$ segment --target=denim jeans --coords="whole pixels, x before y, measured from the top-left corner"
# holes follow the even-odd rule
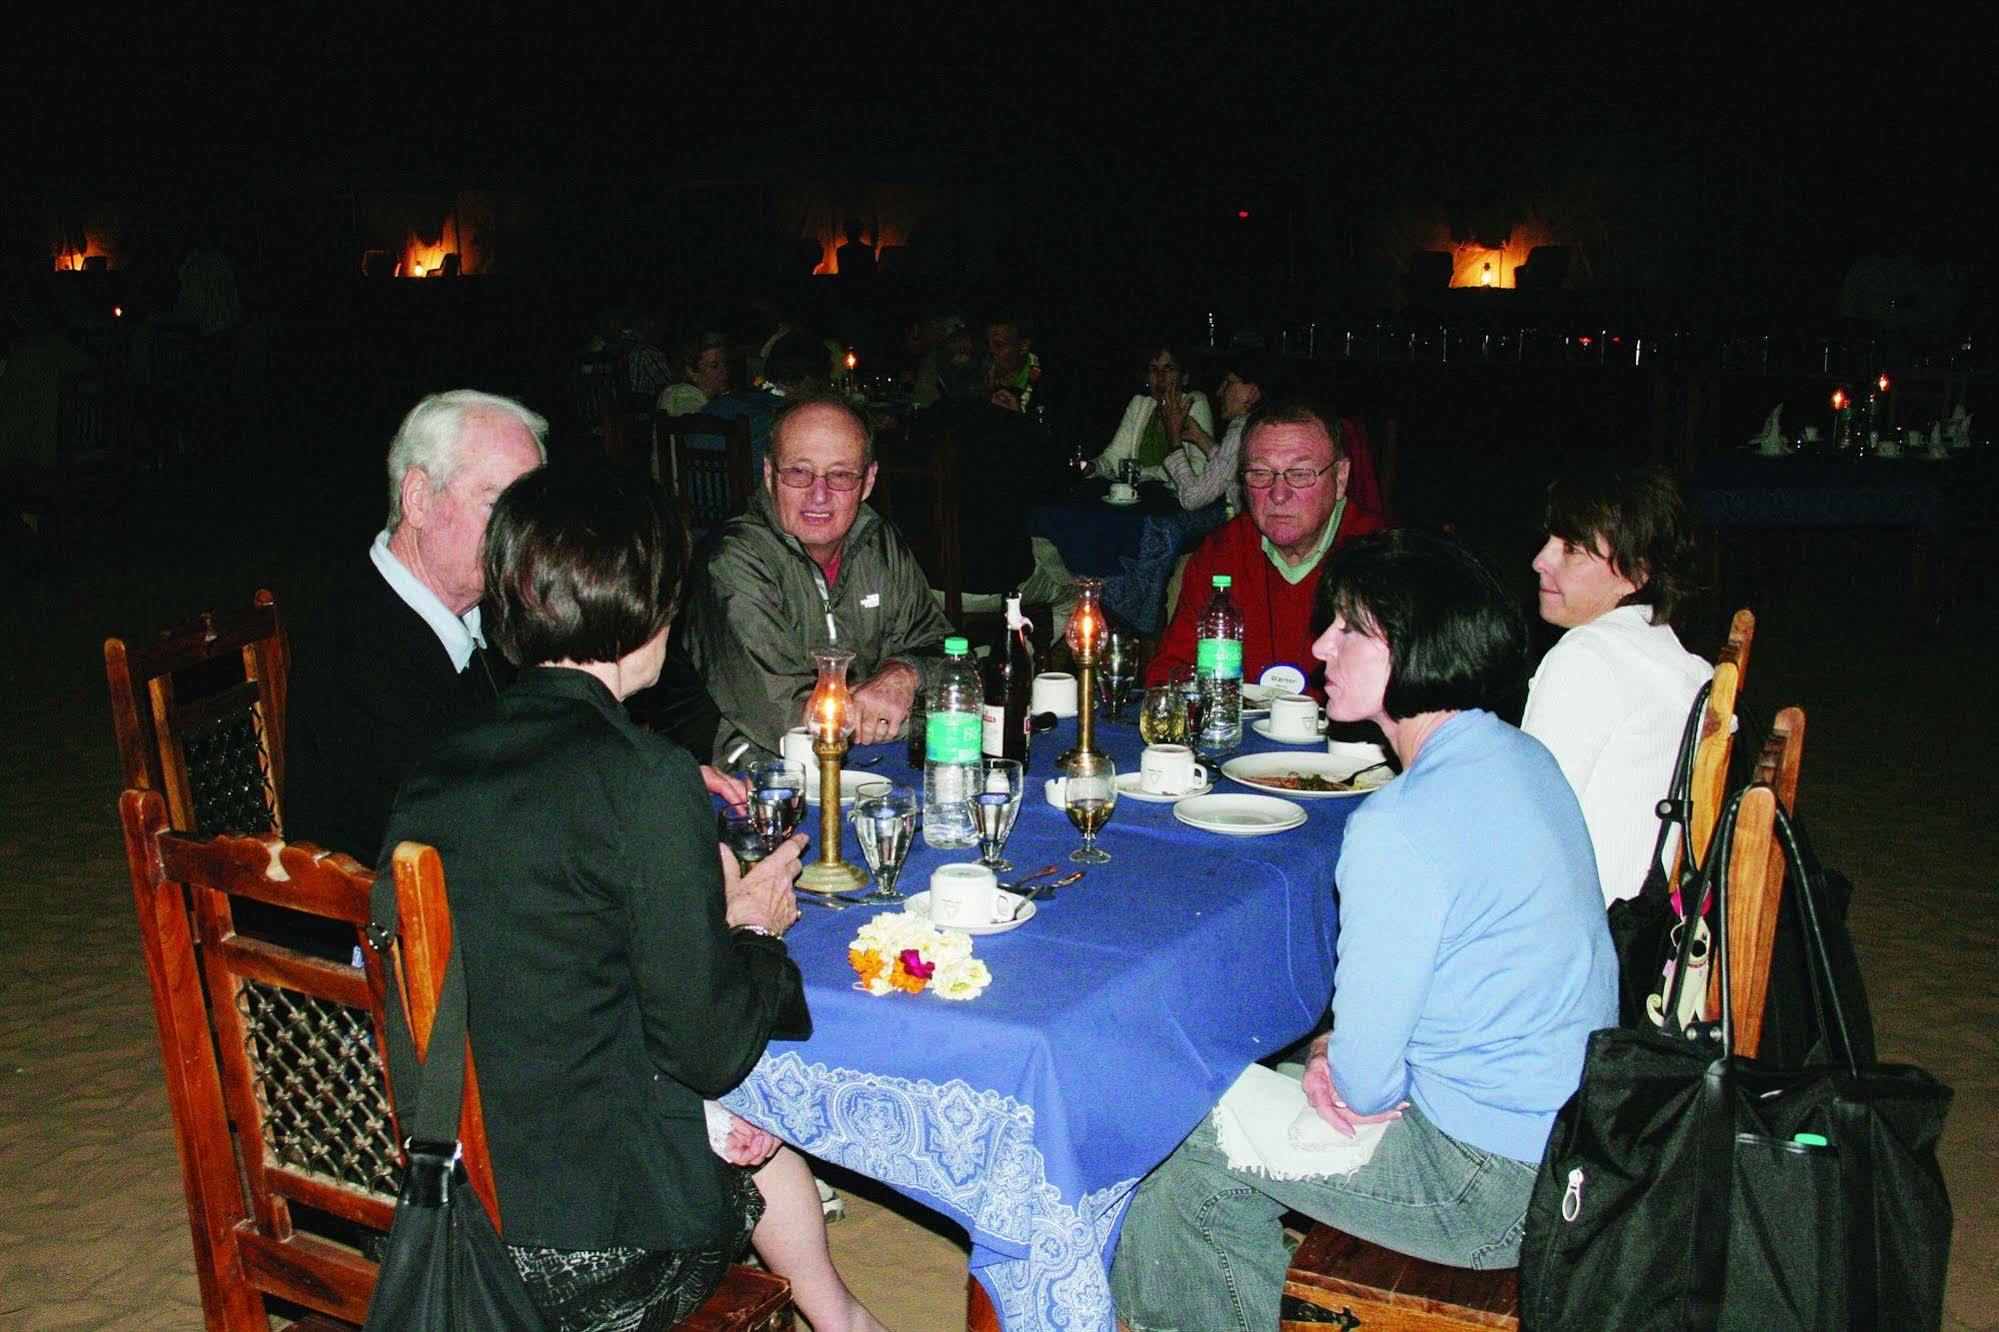
[[[1278,1326],[1281,1290],[1288,1263],[1281,1218],[1292,1209],[1379,1245],[1431,1261],[1477,1269],[1515,1265],[1536,1167],[1460,1143],[1434,1127],[1413,1104],[1386,1130],[1372,1161],[1353,1175],[1282,1181],[1230,1170],[1210,1119],[1205,1119],[1166,1162],[1143,1182],[1124,1219],[1111,1282],[1119,1313],[1135,1332],[1270,1332]]]

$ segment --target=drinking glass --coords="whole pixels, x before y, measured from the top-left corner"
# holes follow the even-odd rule
[[[973,798],[972,811],[979,834],[982,862],[997,873],[1009,872],[1016,867],[1000,855],[1017,819],[1025,788],[1024,765],[1019,760],[984,759],[981,785]]]
[[[718,814],[717,825],[718,840],[735,856],[740,873],[747,874],[770,850],[755,819],[746,808],[726,807]]]
[[[1107,717],[1119,718],[1135,682],[1137,662],[1137,647],[1128,635],[1113,629],[1106,634],[1099,650],[1096,673],[1099,701]]]
[[[910,789],[884,782],[867,784],[858,794],[850,816],[872,879],[870,892],[854,901],[873,904],[895,903],[904,899],[895,886],[915,834],[921,802]]]
[[[1185,744],[1186,730],[1183,696],[1176,686],[1166,685],[1147,689],[1142,703],[1138,723],[1141,736],[1147,744]]]
[[[1083,845],[1068,855],[1070,861],[1083,864],[1103,864],[1112,857],[1095,846],[1095,836],[1107,823],[1116,805],[1118,794],[1114,764],[1105,758],[1098,767],[1086,774],[1068,776],[1063,783],[1064,808],[1072,824],[1083,834]]]
[[[1172,669],[1170,683],[1180,691],[1183,701],[1184,725],[1184,743],[1194,744],[1202,733],[1205,705],[1199,678],[1193,666],[1182,666]]]
[[[748,813],[767,843],[766,850],[773,850],[795,831],[802,822],[806,811],[806,781],[804,765],[794,761],[782,760],[765,760],[753,764],[744,772],[748,789]]]

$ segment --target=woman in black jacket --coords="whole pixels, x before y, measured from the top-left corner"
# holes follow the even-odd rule
[[[657,678],[688,546],[659,489],[551,467],[521,477],[497,501],[485,540],[489,635],[522,672],[494,704],[420,763],[398,796],[386,845],[413,839],[438,848],[451,890],[455,942],[464,950],[471,1046],[479,1072],[504,1239],[551,1327],[666,1329],[701,1306],[758,1225],[765,1203],[750,1169],[769,1159],[777,1141],[738,1123],[728,1142],[711,1148],[703,1102],[737,1085],[774,1037],[801,1039],[811,1030],[799,974],[781,938],[798,913],[791,891],[804,838],[794,838],[745,876],[716,844],[712,808],[692,757],[631,721],[621,700]],[[793,1250],[799,1228],[822,1227],[816,1198],[774,1204]],[[791,1156],[773,1179],[809,1175]]]

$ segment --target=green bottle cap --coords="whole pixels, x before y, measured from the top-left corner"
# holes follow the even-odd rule
[[[1224,574],[1220,575],[1215,575],[1212,580],[1212,586],[1217,589],[1229,589],[1232,585],[1232,576]]]
[[[947,655],[961,656],[967,654],[969,650],[968,640],[960,636],[949,636],[944,641],[944,650]]]

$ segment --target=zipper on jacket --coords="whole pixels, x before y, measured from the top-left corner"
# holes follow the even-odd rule
[[[1584,1171],[1579,1167],[1570,1169],[1567,1178],[1567,1184],[1561,1202],[1561,1216],[1566,1223],[1575,1223],[1580,1211]]]
[[[825,619],[830,644],[838,644],[837,628],[831,604],[830,590],[826,582],[823,571],[814,563],[813,571],[822,602],[822,609]]]

